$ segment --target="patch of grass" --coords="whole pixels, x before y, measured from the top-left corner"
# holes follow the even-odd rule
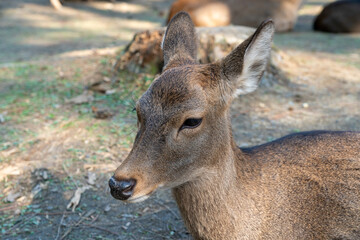
[[[52,67],[39,65],[28,64],[6,68],[0,68],[0,113],[5,113],[5,123],[0,125],[0,152],[11,147],[19,145],[27,135],[29,136],[37,134],[26,128],[27,123],[35,123],[35,125],[40,125],[36,122],[56,121],[57,116],[67,115],[65,110],[59,107],[64,103],[64,99],[72,97],[82,91],[83,86],[73,79],[66,79],[58,78],[57,74]],[[64,126],[66,127],[74,123],[71,122]]]
[[[43,210],[37,205],[26,205],[28,206],[23,206],[20,211],[20,214],[23,215],[27,213],[39,213]]]
[[[65,130],[66,129],[68,129],[72,127],[76,126],[76,122],[74,121],[70,121],[66,123],[61,127]]]
[[[25,65],[27,66],[9,68],[5,69],[0,69],[0,92],[1,96],[0,103],[0,112],[8,112],[7,115],[15,119],[25,120],[25,118],[40,112],[54,117],[59,110],[55,107],[64,103],[64,99],[69,98],[81,92],[83,87],[73,79],[62,79],[57,77],[55,71],[51,67],[47,67],[34,65]]]
[[[30,64],[0,69],[0,113],[5,112],[6,122],[0,125],[0,152],[17,146],[20,151],[25,151],[37,143],[36,138],[45,125],[60,131],[74,129],[80,126],[88,131],[89,136],[97,137],[97,145],[105,146],[112,142],[127,148],[131,147],[137,131],[136,124],[136,114],[133,110],[137,100],[152,82],[154,78],[152,74],[138,74],[122,71],[112,78],[118,80],[113,82],[111,88],[116,91],[112,94],[105,94],[95,93],[93,102],[86,103],[78,105],[66,104],[64,99],[69,99],[82,93],[84,86],[80,81],[82,78],[80,69],[75,68],[73,76],[65,78],[58,76],[58,71],[50,66]],[[95,120],[91,109],[92,105],[111,109],[116,114],[113,118],[106,120]],[[78,153],[70,150],[67,163],[70,167],[73,163],[82,161],[97,162],[102,158],[95,155],[81,160]],[[102,58],[99,63],[107,70],[111,61],[107,58]]]
[[[136,124],[136,112],[133,110],[137,100],[149,86],[152,82],[154,78],[152,74],[138,74],[130,73],[126,71],[123,71],[117,74],[118,81],[113,84],[111,88],[116,89],[115,93],[110,95],[102,94],[95,94],[95,102],[100,102],[104,106],[113,110],[117,114],[109,121],[99,121],[93,122],[86,127],[89,132],[95,134],[102,145],[109,141],[109,136],[116,137],[119,144],[125,147],[130,147],[135,137],[137,131]],[[76,107],[80,110],[81,108],[83,112],[82,117],[90,117],[92,114],[83,110],[85,108],[90,109],[91,104],[85,104]]]
[[[2,214],[4,215],[0,215],[0,224],[1,234],[5,234],[7,231],[9,229],[13,227],[17,220],[13,216],[6,214]]]
[[[70,177],[64,177],[66,178],[62,179],[61,184],[60,184],[63,190],[66,191],[71,191],[77,189],[77,187],[74,182]]]

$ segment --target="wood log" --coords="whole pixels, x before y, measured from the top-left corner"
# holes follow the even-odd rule
[[[114,66],[114,70],[118,71],[125,70],[136,73],[151,73],[156,74],[161,72],[163,65],[163,54],[160,46],[166,28],[163,29],[149,30],[136,33],[131,41],[122,52]],[[224,57],[242,42],[250,36],[255,30],[254,28],[239,26],[227,26],[225,27],[200,27],[196,28],[198,40],[198,61],[204,64],[216,61]],[[285,75],[277,66],[277,60],[279,56],[273,47],[271,60],[264,75],[269,85],[274,80],[288,81]]]

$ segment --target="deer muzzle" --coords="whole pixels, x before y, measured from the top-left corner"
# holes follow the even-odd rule
[[[109,183],[111,194],[114,198],[121,200],[126,200],[130,198],[133,194],[136,183],[136,180],[132,179],[125,179],[117,180],[114,176],[110,178]]]

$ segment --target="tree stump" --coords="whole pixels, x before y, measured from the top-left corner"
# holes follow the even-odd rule
[[[151,73],[155,74],[161,72],[163,65],[163,55],[161,47],[161,43],[165,30],[166,29],[157,29],[155,30],[149,30],[136,33],[133,39],[126,47],[114,65],[114,70],[118,71],[125,70],[136,73]],[[256,30],[253,28],[242,26],[228,26],[224,27],[200,27],[196,28],[198,40],[198,61],[204,64],[214,62],[224,57],[232,51],[236,47],[251,35]],[[277,66],[277,60],[279,56],[273,47],[271,62],[269,61],[263,82],[270,84],[273,81],[286,80],[286,78],[282,71]]]

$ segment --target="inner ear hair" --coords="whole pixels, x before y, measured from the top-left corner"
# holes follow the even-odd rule
[[[252,35],[229,54],[221,63],[222,74],[224,79],[231,88],[232,90],[232,95],[235,97],[242,94],[250,93],[256,89],[265,70],[268,62],[271,50],[271,45],[274,32],[274,24],[270,19],[262,23],[257,29],[253,35]]]

